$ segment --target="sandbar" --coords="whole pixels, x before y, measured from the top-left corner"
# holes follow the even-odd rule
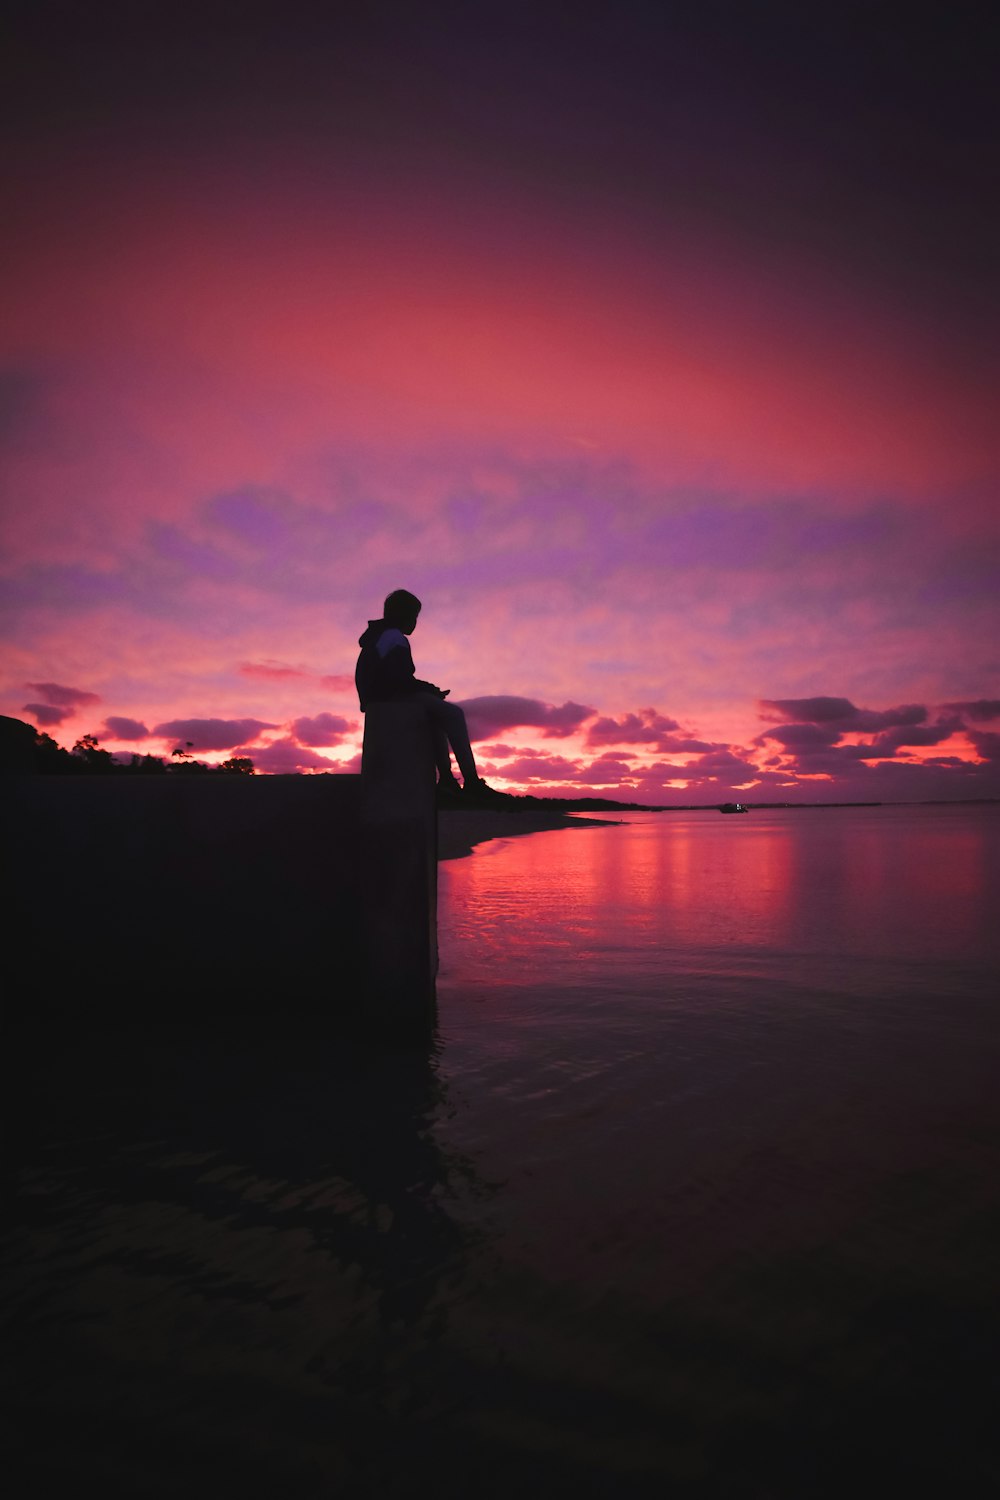
[[[471,854],[474,846],[490,840],[524,834],[585,826],[606,826],[609,820],[575,814],[571,815],[548,809],[512,810],[487,808],[466,810],[439,809],[438,826],[438,861],[465,857]]]

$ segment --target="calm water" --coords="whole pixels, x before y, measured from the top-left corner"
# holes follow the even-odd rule
[[[13,1395],[23,1432],[41,1425],[37,1472],[53,1483],[88,1474],[121,1494],[356,1495],[548,1493],[790,1497],[890,1493],[922,1480],[944,1493],[979,1493],[996,1478],[996,1264],[1000,1249],[997,1027],[1000,807],[640,815],[621,825],[498,840],[441,869],[440,1037],[434,1055],[382,1057],[334,1041],[315,1025],[228,1024],[192,1037],[139,1034],[36,1060],[27,1070],[22,1222],[7,1239]]]

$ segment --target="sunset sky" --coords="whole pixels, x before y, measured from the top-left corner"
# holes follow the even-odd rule
[[[985,8],[786,3],[363,4],[40,4],[16,5],[3,82],[2,554],[4,643],[0,712],[31,721],[66,745],[90,731],[111,751],[164,754],[188,739],[207,761],[246,753],[261,770],[355,769],[362,727],[352,680],[358,636],[389,590],[405,586],[425,601],[413,644],[418,671],[466,705],[484,775],[502,789],[662,802],[1000,797],[1000,508],[997,503],[995,80]]]

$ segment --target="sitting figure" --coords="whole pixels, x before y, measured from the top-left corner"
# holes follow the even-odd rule
[[[417,679],[408,638],[416,626],[422,602],[406,590],[396,590],[385,599],[383,618],[371,621],[359,640],[360,649],[355,678],[362,713],[371,703],[412,699],[424,706],[431,730],[440,796],[444,799],[456,797],[499,799],[505,795],[490,788],[478,775],[464,714],[459,706],[445,702],[449,691]],[[449,746],[454,753],[465,784],[461,788],[452,771]]]

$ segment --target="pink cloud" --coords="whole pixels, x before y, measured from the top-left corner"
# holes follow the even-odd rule
[[[238,667],[241,674],[249,677],[270,680],[303,679],[311,675],[304,670],[274,662],[263,662],[259,663],[245,662]]]

